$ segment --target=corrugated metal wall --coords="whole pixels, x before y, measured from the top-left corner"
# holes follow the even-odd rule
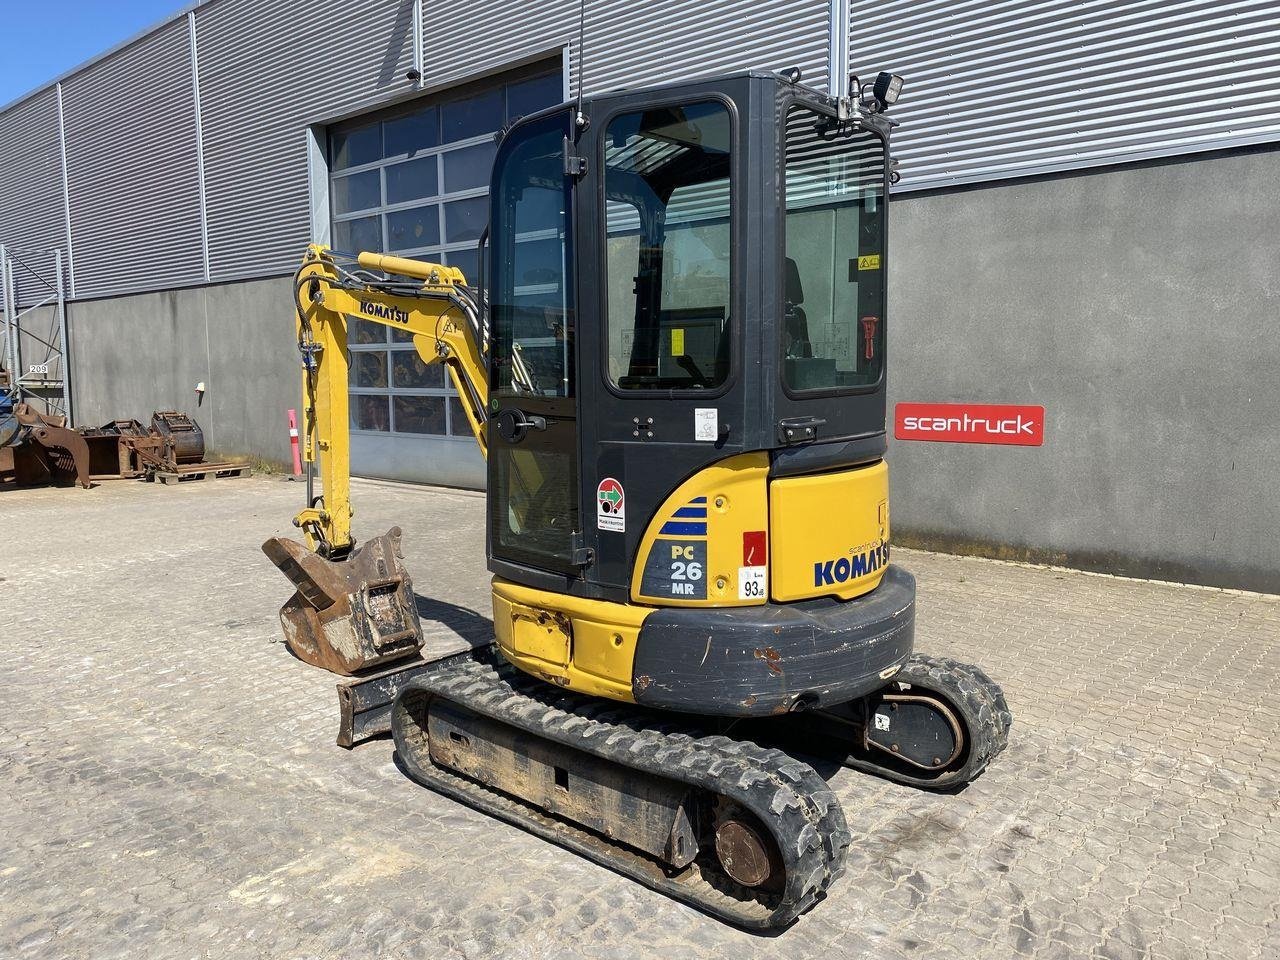
[[[56,247],[66,248],[58,124],[57,89],[49,88],[0,115],[0,242],[17,248],[16,255],[26,260],[34,256],[33,269],[46,270],[47,252]],[[41,290],[28,289],[28,273],[19,270],[15,279],[20,304],[25,305],[40,297]]]
[[[850,0],[852,64],[865,77],[886,66],[907,76],[897,149],[907,190],[1280,139],[1280,8],[1271,0],[1214,3],[1204,0]],[[224,280],[287,272],[310,235],[306,127],[414,94],[403,74],[414,64],[414,0],[316,0],[302,8],[290,0],[211,0],[195,9],[210,280]],[[83,67],[63,81],[76,294],[82,298],[205,280],[190,41],[185,15]],[[662,6],[643,0],[597,0],[586,9],[586,88],[590,92],[690,78],[726,70],[801,66],[810,84],[827,86],[830,14],[847,0],[676,1]],[[572,0],[422,0],[424,82],[434,88],[577,45],[579,6]],[[0,242],[29,247],[65,246],[56,89],[50,86],[0,113]]]
[[[1245,2],[1144,0],[852,0],[850,48],[853,68],[865,81],[884,68],[906,76],[903,98],[893,115],[904,124],[896,135],[903,179],[897,191],[1061,170],[1280,139],[1280,6],[1271,0]]]
[[[163,288],[197,280],[202,276],[196,140],[187,29],[185,19],[168,24],[117,54],[69,77],[63,84],[63,95],[76,295],[80,297],[112,295],[139,289]]]
[[[412,65],[413,0],[315,0],[302,6],[292,0],[223,0],[196,9],[211,278],[216,281],[292,270],[310,236],[306,126],[413,90],[404,75]]]
[[[800,66],[808,84],[826,89],[830,7],[825,0],[778,0],[768,4],[752,0],[677,0],[659,5],[647,0],[593,0],[585,5],[585,88],[587,93],[655,84],[750,68],[771,69]],[[570,75],[576,85],[579,3],[562,0],[534,3],[505,0],[431,0],[426,21],[464,24],[464,37],[451,30],[424,30],[425,79],[433,86],[497,68],[516,59],[557,50],[567,43],[575,53]]]

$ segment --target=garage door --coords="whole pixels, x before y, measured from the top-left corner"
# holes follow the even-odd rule
[[[495,133],[515,119],[560,102],[564,93],[559,69],[463,89],[390,112],[351,121],[329,131],[332,246],[339,251],[384,251],[459,267],[470,281],[478,275],[477,244],[488,219],[488,182],[495,150]],[[425,366],[404,333],[353,318],[350,329],[352,469],[358,475],[477,488],[484,486],[484,465],[443,365]]]

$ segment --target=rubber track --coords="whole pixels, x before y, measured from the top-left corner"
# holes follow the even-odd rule
[[[448,671],[416,678],[399,693],[392,711],[392,731],[400,761],[413,779],[436,791],[534,833],[672,897],[746,929],[767,929],[785,925],[816,903],[843,872],[850,836],[838,799],[812,767],[777,750],[706,733],[662,715],[615,702],[589,698],[555,688],[506,666],[470,661]],[[708,843],[691,866],[676,872],[647,855],[431,762],[425,721],[430,700],[437,697],[550,740],[641,771],[685,783],[697,789],[730,798],[752,812],[772,832],[785,867],[785,883],[779,892],[764,893],[739,886],[722,872]]]
[[[973,781],[983,772],[992,759],[1006,748],[1012,717],[1002,690],[980,667],[945,657],[934,657],[917,653],[913,655],[893,679],[893,684],[906,683],[932,691],[942,696],[956,711],[964,726],[967,746],[960,766],[938,774],[914,773],[905,765],[891,766],[877,760],[878,752],[851,753],[843,762],[845,766],[912,786],[934,790],[953,789]]]

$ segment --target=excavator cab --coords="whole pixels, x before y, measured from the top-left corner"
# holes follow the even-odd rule
[[[488,535],[498,637],[505,655],[526,670],[573,688],[695,712],[746,715],[847,700],[883,683],[911,652],[913,588],[909,575],[888,566],[888,515],[885,453],[885,258],[888,121],[876,114],[842,120],[838,102],[777,75],[753,74],[596,97],[524,119],[507,132],[498,151],[491,193]],[[889,576],[878,616],[843,603],[879,586]],[[819,655],[790,661],[789,637],[820,637]],[[569,621],[558,637],[525,626],[545,613]],[[853,629],[862,644],[855,664],[839,652]]]

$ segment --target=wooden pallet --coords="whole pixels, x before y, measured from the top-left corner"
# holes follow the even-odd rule
[[[164,484],[174,484],[182,482],[220,478],[242,477],[248,474],[251,466],[245,463],[225,462],[215,462],[213,463],[200,463],[180,465],[176,470],[155,470],[154,477]]]

